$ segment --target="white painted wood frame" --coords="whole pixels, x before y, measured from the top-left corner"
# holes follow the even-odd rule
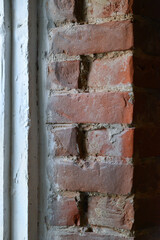
[[[10,5],[9,1],[0,0],[0,239],[6,240],[10,239],[10,151],[11,147],[10,143],[11,121],[11,107],[10,109],[11,101],[10,95],[11,91],[11,73],[10,75],[11,69],[11,24],[10,9]]]
[[[37,4],[36,0],[32,1],[26,0],[0,0],[0,87],[1,91],[0,98],[0,183],[0,240],[37,240],[37,233],[38,195],[38,135],[37,112]]]

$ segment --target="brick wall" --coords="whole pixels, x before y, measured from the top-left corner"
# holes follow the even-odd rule
[[[160,112],[160,65],[159,16],[158,7],[160,3],[155,0],[155,7],[151,1],[125,0],[48,0],[45,5],[48,19],[47,31],[49,44],[46,88],[48,92],[47,108],[48,152],[49,160],[47,166],[47,176],[50,188],[47,203],[47,214],[45,218],[48,234],[46,239],[62,240],[79,240],[83,239],[112,240],[150,239],[158,240],[157,228],[160,223],[159,191],[160,175],[160,166],[159,162],[160,150],[159,144],[160,136],[159,120]]]

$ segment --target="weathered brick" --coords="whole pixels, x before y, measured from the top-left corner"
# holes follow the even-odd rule
[[[85,163],[83,167],[79,164],[74,163],[71,161],[66,161],[62,159],[60,160],[54,160],[53,168],[48,167],[48,175],[51,182],[55,182],[59,189],[73,191],[81,191],[85,192],[89,191],[94,192],[108,193],[119,194],[127,194],[131,192],[132,187],[133,169],[132,165],[116,163],[98,162],[89,162]]]
[[[61,94],[52,96],[49,100],[48,107],[48,122],[59,123],[131,123],[132,121],[133,106],[130,101],[130,97],[129,93],[125,92],[123,93],[119,92],[113,93],[91,93],[65,94]]]
[[[116,58],[107,59],[107,58],[95,60],[91,65],[88,80],[88,86],[95,89],[98,88],[104,88],[114,86],[118,84],[123,85],[128,84],[133,82],[133,60],[132,56],[124,55]]]
[[[98,18],[105,18],[118,15],[127,14],[132,12],[132,0],[113,0],[109,1],[101,0],[86,0],[86,7],[87,15],[87,19]]]
[[[46,220],[47,220],[47,224],[51,226],[69,226],[78,225],[80,220],[79,212],[75,199],[76,194],[77,193],[73,194],[69,193],[71,194],[63,194],[62,196],[58,195],[58,196],[55,200],[55,197],[52,201],[52,204],[50,204],[49,209],[49,213]]]
[[[78,88],[78,82],[80,71],[80,62],[78,61],[64,61],[62,62],[56,62],[51,64],[48,68],[48,85],[49,89],[57,90],[61,90],[67,88],[67,89]]]
[[[54,146],[53,152],[51,154],[55,155],[56,156],[70,156],[78,155],[79,153],[79,151],[77,143],[77,131],[75,127],[60,127],[58,128],[51,128],[51,134],[53,134],[53,140],[55,144],[53,145],[53,141],[51,144]]]
[[[132,129],[119,130],[114,128],[115,129],[104,129],[91,131],[87,133],[86,148],[89,155],[102,156],[112,156],[126,158],[130,158],[133,156],[133,152],[134,130]]]
[[[47,0],[46,6],[49,20],[51,20],[55,23],[61,23],[67,21],[74,21],[76,20],[74,12],[75,8],[75,0]]]
[[[130,230],[132,228],[134,220],[134,214],[133,199],[127,199],[123,197],[102,197],[99,196],[95,197],[89,198],[88,209],[88,220],[89,224],[96,226],[100,226],[114,228],[114,227],[119,228],[126,229]]]
[[[110,22],[102,24],[96,25],[95,24],[89,25],[83,25],[67,27],[63,27],[57,28],[52,30],[50,34],[50,51],[53,53],[65,53],[69,55],[80,55],[94,53],[100,53],[118,50],[125,50],[133,48],[133,24],[129,21],[121,21],[119,22]]]

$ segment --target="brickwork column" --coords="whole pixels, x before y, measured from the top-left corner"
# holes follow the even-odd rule
[[[158,23],[154,18],[159,16],[154,8],[151,15],[149,10],[151,3],[143,1],[121,0],[104,1],[100,0],[47,0],[45,6],[47,17],[47,31],[48,51],[45,56],[47,60],[46,86],[47,90],[46,124],[47,132],[47,150],[48,158],[46,165],[46,174],[48,190],[47,195],[45,223],[46,229],[46,239],[81,240],[116,240],[151,239],[149,234],[160,222],[160,217],[158,213],[159,163],[159,119],[160,111],[159,104],[160,100],[159,89],[160,85],[159,54],[160,49]]]

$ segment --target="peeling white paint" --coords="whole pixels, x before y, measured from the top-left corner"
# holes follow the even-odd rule
[[[10,209],[9,189],[10,179],[9,175],[10,151],[10,18],[9,11],[10,7],[9,5],[9,1],[4,0],[0,0],[0,239],[7,240],[9,239],[10,231],[10,223],[9,219]]]
[[[12,185],[11,190],[12,194],[11,198],[12,206],[12,210],[11,214],[12,224],[11,235],[14,240],[23,239],[28,240],[28,182],[25,177],[28,173],[28,128],[25,127],[28,123],[29,113],[28,107],[29,103],[29,95],[28,90],[29,86],[28,57],[28,28],[27,24],[28,20],[28,2],[26,6],[25,1],[21,1],[21,4],[17,3],[20,1],[14,1],[13,8],[13,41],[12,45],[13,51],[12,85],[12,97],[13,95],[12,102],[12,143]],[[21,46],[23,46],[23,53],[21,50]],[[17,14],[19,11],[19,17]]]
[[[37,135],[36,104],[36,19],[36,0],[33,4],[28,0],[16,0],[12,2],[12,137],[11,178],[11,239],[16,240],[20,240],[37,239],[37,184],[38,180],[37,173]],[[32,11],[34,11],[35,19],[34,19]],[[35,32],[33,34],[33,27]]]

